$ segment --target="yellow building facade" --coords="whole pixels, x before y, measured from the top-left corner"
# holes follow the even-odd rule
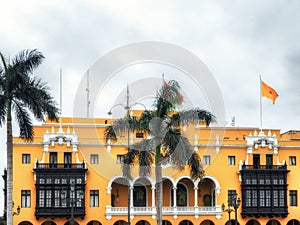
[[[128,145],[147,137],[142,133],[129,134],[129,139],[126,134],[120,136],[118,142],[112,143],[104,138],[104,131],[113,121],[109,118],[90,119],[62,118],[61,123],[48,122],[34,127],[34,142],[27,143],[18,138],[14,138],[13,162],[13,194],[14,208],[13,225],[68,225],[73,217],[76,224],[89,225],[126,225],[129,216],[132,225],[156,225],[156,212],[154,166],[151,177],[139,177],[137,168],[133,168],[133,180],[127,181],[122,174],[122,161]],[[300,131],[291,131],[281,134],[279,130],[260,130],[256,128],[226,127],[221,128],[200,126],[182,127],[182,133],[188,137],[195,151],[200,155],[206,173],[201,181],[190,179],[188,165],[181,171],[176,171],[167,158],[163,163],[163,225],[218,225],[229,224],[229,216],[233,225],[236,219],[239,225],[299,225],[300,215],[298,196],[300,168],[298,164],[300,153]],[[19,206],[20,212],[16,212]]]

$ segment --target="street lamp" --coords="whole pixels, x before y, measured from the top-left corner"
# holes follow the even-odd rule
[[[109,111],[108,114],[110,117],[112,114],[112,109],[117,106],[122,106],[127,111],[127,115],[128,119],[130,115],[130,110],[131,110],[133,106],[138,105],[142,105],[146,111],[146,107],[144,104],[136,102],[131,105],[129,105],[130,96],[129,95],[129,89],[127,85],[127,87],[126,104],[127,105],[125,105],[121,103],[113,105]],[[130,219],[130,208],[131,198],[130,183],[130,179],[128,178],[127,177],[128,181],[128,220],[127,224],[129,225],[131,224]],[[127,145],[127,149],[129,150],[130,142],[130,128],[128,123]]]
[[[75,184],[74,180],[71,180],[70,185],[70,200],[71,212],[70,225],[74,225],[75,224],[74,213],[75,202],[79,202],[83,200],[83,194],[81,190],[79,194],[80,195],[78,200],[77,198],[76,200],[75,191]]]
[[[13,217],[15,215],[19,215],[21,210],[20,206],[18,204],[17,211],[18,212],[13,212]]]
[[[228,207],[229,208],[225,209],[225,205],[223,202],[222,207],[222,211],[224,212],[228,212],[229,218],[229,225],[232,225],[230,216],[231,212],[235,212],[235,225],[237,225],[238,224],[237,219],[237,210],[239,207],[241,202],[240,198],[237,198],[237,194],[235,191],[233,194],[228,196]]]

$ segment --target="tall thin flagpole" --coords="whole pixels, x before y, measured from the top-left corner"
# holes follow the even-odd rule
[[[262,131],[262,85],[261,74],[259,77],[260,86],[259,84],[260,90],[260,131]]]
[[[62,69],[60,69],[60,129],[62,129]]]

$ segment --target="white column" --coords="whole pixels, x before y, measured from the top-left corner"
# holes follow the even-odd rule
[[[194,187],[194,200],[195,198],[194,203],[195,201],[194,205],[195,203],[194,207],[198,207],[198,187]]]
[[[152,207],[155,207],[155,186],[153,186],[151,187],[152,193]]]
[[[177,207],[177,202],[176,193],[177,187],[173,187],[173,199],[174,203],[173,201],[173,207]]]
[[[129,189],[130,187],[130,206],[132,209],[133,205],[133,191],[134,187],[130,186]]]

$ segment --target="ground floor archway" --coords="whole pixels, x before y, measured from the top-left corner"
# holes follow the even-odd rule
[[[300,225],[300,222],[298,220],[294,219],[290,220],[287,224],[288,225]]]
[[[280,225],[280,224],[277,220],[273,219],[271,220],[269,220],[266,225]]]
[[[22,222],[18,224],[20,225],[33,225],[31,222],[27,221],[22,221]]]
[[[188,220],[184,220],[180,222],[179,225],[195,225],[190,221]]]
[[[150,225],[150,223],[144,220],[141,220],[139,221],[134,225]]]
[[[200,225],[214,225],[214,223],[210,220],[205,220],[201,222]]]
[[[250,220],[245,224],[248,225],[260,225],[260,223],[256,220],[252,219]]]
[[[88,221],[87,225],[102,225],[99,221],[93,220],[89,222]]]
[[[118,220],[120,221],[116,221],[113,225],[126,225],[127,223],[127,222],[123,220]]]
[[[56,223],[52,221],[46,221],[41,224],[43,225],[56,225]]]

